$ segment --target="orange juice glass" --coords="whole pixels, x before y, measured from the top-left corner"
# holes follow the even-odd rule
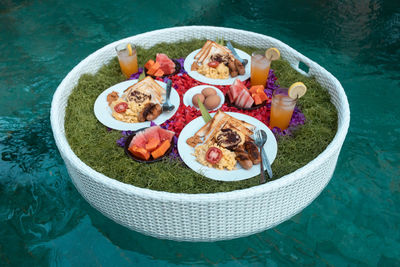
[[[271,61],[265,57],[265,51],[258,51],[252,53],[251,62],[251,85],[262,85],[266,88],[270,67]]]
[[[122,43],[115,47],[117,53],[120,66],[122,73],[128,78],[133,74],[137,72],[138,72],[138,67],[137,56],[136,47],[132,44],[130,44],[130,45],[132,49],[132,54],[130,55],[129,56],[128,43]]]
[[[288,89],[284,88],[279,88],[274,91],[271,104],[270,123],[270,127],[279,127],[282,131],[288,128],[290,121],[292,117],[295,105],[296,105],[297,99],[293,99],[288,96]]]

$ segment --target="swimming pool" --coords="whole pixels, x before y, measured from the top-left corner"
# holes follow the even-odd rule
[[[398,103],[399,95],[399,27],[400,7],[395,1],[346,1],[301,3],[296,1],[281,3],[270,1],[186,1],[180,12],[180,1],[171,1],[159,9],[154,9],[154,3],[119,1],[112,3],[104,1],[45,1],[37,2],[23,1],[17,4],[10,2],[0,7],[0,87],[0,149],[1,153],[0,170],[0,262],[11,265],[34,263],[45,265],[190,265],[237,265],[332,264],[399,265],[400,251],[399,233],[400,175],[400,125]],[[334,175],[328,186],[312,204],[297,216],[273,229],[246,238],[212,243],[182,243],[155,239],[130,231],[106,218],[87,204],[73,186],[55,146],[49,123],[50,102],[55,89],[67,73],[86,56],[106,44],[125,37],[160,28],[192,24],[223,26],[254,31],[280,39],[324,67],[340,80],[347,93],[352,114],[352,122]]]

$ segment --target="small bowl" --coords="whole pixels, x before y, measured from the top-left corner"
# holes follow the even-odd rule
[[[155,162],[160,161],[166,156],[170,154],[174,145],[174,139],[171,140],[171,144],[169,149],[166,151],[164,155],[159,158],[155,159],[152,158],[152,156],[150,156],[149,160],[144,160],[136,157],[128,150],[129,148],[130,143],[133,137],[138,133],[146,129],[147,128],[143,128],[134,132],[130,135],[127,138],[124,147],[125,154],[133,160],[142,163],[146,163],[146,164]]]
[[[221,100],[219,105],[215,108],[212,110],[217,110],[222,107],[222,106],[225,101],[225,97],[222,91],[216,87],[208,85],[201,85],[190,88],[189,90],[187,90],[183,97],[183,103],[187,106],[195,107],[196,109],[200,109],[199,108],[194,106],[192,102],[192,99],[194,95],[201,93],[201,91],[205,88],[211,87],[212,88],[216,91]]]
[[[262,104],[257,105],[253,105],[253,106],[249,108],[245,108],[241,107],[238,106],[233,103],[230,102],[230,98],[228,97],[226,97],[226,100],[227,106],[232,107],[234,107],[238,109],[247,110],[255,110],[260,108],[266,105],[267,101],[266,100],[261,103]]]
[[[147,73],[147,69],[145,68],[144,67],[145,75],[148,76],[149,76],[153,78],[153,79],[158,78],[163,78],[175,75],[181,70],[181,66],[179,62],[174,59],[170,59],[175,63],[175,72],[172,73],[167,75],[159,76],[148,75]]]

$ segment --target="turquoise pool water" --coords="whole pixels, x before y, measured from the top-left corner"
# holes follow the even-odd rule
[[[171,1],[159,7],[152,2],[142,1],[45,1],[1,1],[0,8],[0,266],[30,265],[73,266],[127,266],[191,265],[242,266],[323,265],[346,266],[365,265],[400,266],[400,88],[400,6],[398,1],[307,1],[230,1]],[[71,69],[90,53],[113,41],[129,36],[160,28],[193,24],[223,26],[244,29],[272,36],[283,41],[323,66],[340,80],[349,98],[352,119],[348,135],[343,147],[333,178],[321,195],[308,207],[290,220],[270,230],[244,238],[212,243],[183,243],[156,239],[128,230],[108,219],[95,210],[81,197],[72,184],[54,143],[49,122],[49,112],[52,95],[60,82]]]

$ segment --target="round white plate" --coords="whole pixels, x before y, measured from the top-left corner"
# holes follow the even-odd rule
[[[194,135],[205,123],[202,117],[198,117],[185,126],[178,138],[178,151],[182,159],[186,165],[196,172],[214,180],[227,181],[237,181],[250,178],[260,174],[260,164],[255,165],[249,170],[244,169],[237,163],[236,169],[231,171],[225,170],[220,170],[213,168],[207,167],[198,162],[193,154],[194,154],[194,148],[190,146],[186,143],[186,140]],[[277,143],[274,135],[265,124],[253,117],[244,114],[231,112],[226,112],[227,114],[251,124],[255,126],[256,130],[261,129],[267,133],[268,139],[264,146],[265,151],[269,160],[270,164],[272,164],[277,155]],[[211,116],[215,116],[214,112]]]
[[[129,130],[134,131],[146,127],[150,127],[150,121],[143,122],[137,123],[128,123],[117,120],[112,116],[112,111],[108,104],[107,99],[107,95],[113,91],[116,91],[121,97],[125,89],[138,82],[137,78],[136,80],[130,80],[122,82],[112,86],[101,93],[97,98],[94,105],[94,112],[96,117],[101,123],[110,128],[118,130]],[[172,111],[168,112],[162,112],[153,122],[159,125],[163,123],[174,115],[179,107],[180,101],[179,95],[175,89],[171,88],[170,102],[176,107]],[[157,83],[165,89],[167,84],[156,80]],[[165,95],[163,95],[163,96],[165,100]]]
[[[237,49],[235,49],[240,57],[243,59],[247,59],[248,61],[247,65],[245,67],[245,74],[243,75],[239,75],[233,78],[231,77],[227,79],[215,79],[209,78],[201,74],[196,71],[191,71],[191,67],[194,61],[194,59],[195,55],[202,49],[198,49],[189,54],[185,59],[184,64],[184,68],[188,75],[197,80],[205,83],[217,85],[231,85],[238,78],[242,81],[244,81],[250,78],[251,70],[251,56],[244,52],[244,51]]]
[[[210,87],[216,90],[217,94],[221,99],[220,105],[218,106],[214,109],[212,110],[217,110],[222,106],[225,101],[225,98],[223,92],[219,89],[213,86],[207,85],[200,85],[191,88],[184,94],[183,99],[183,103],[187,106],[191,106],[196,108],[199,109],[193,105],[192,100],[193,96],[200,93],[205,88]]]

